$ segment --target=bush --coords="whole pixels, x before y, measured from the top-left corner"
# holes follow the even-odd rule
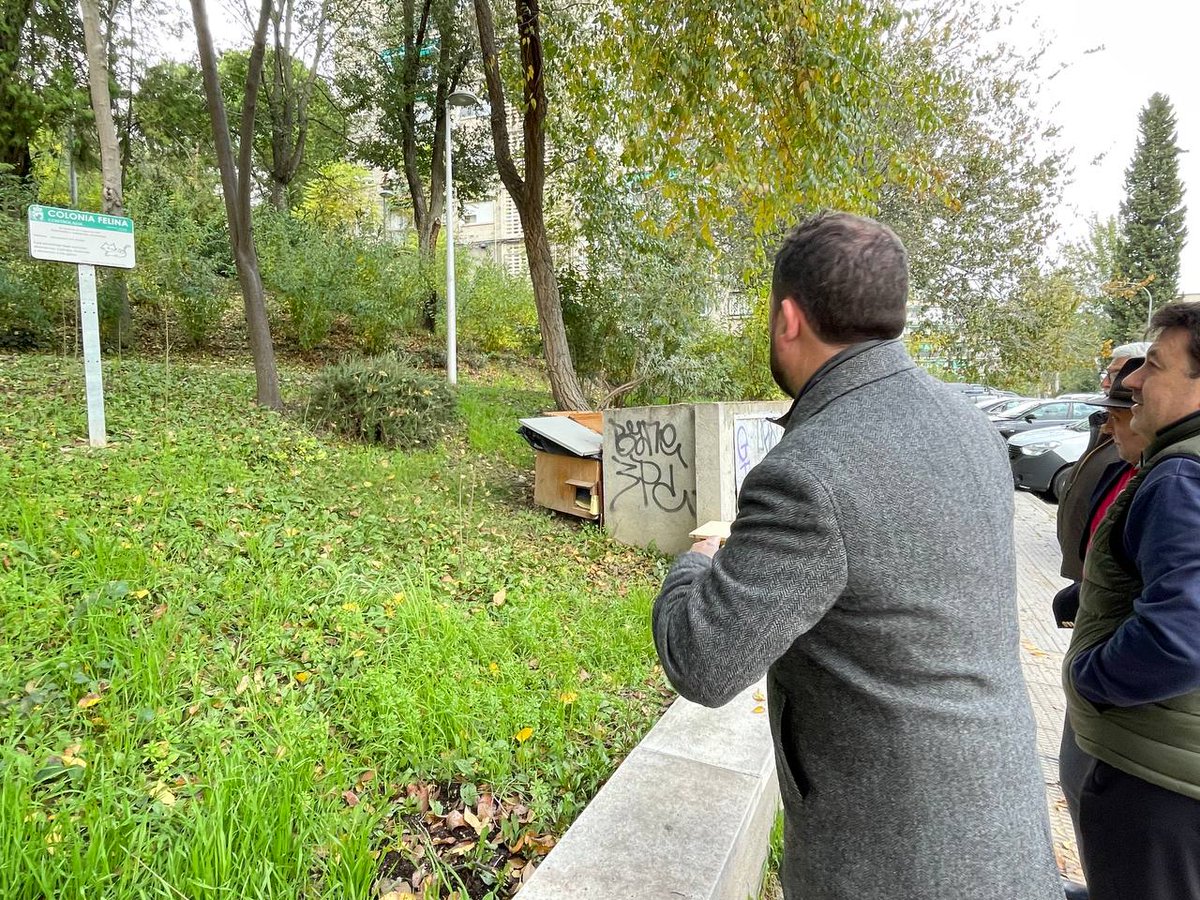
[[[306,416],[318,425],[329,427],[350,438],[394,448],[426,447],[437,442],[457,419],[456,395],[444,380],[417,371],[401,354],[391,354],[353,359],[324,369],[317,375]]]
[[[310,350],[325,342],[339,316],[345,318],[357,343],[370,353],[382,350],[414,320],[421,286],[417,283],[414,252],[377,239],[329,231],[290,215],[263,209],[256,218],[261,271],[264,286],[284,312],[283,332],[303,349]]]
[[[469,276],[464,285],[460,271],[460,266],[456,265],[456,277],[464,288],[458,312],[459,337],[463,343],[488,353],[507,352],[527,355],[537,353],[540,343],[540,331],[531,283],[528,277],[517,277],[510,275],[492,261],[476,263],[467,257]]]
[[[131,302],[172,310],[190,346],[205,347],[220,327],[231,304],[230,284],[236,285],[235,270],[228,243],[224,211],[214,185],[206,175],[182,175],[173,178],[162,173],[146,172],[126,193],[127,213],[136,220],[138,265],[126,275]]]
[[[24,278],[20,272],[6,264],[0,264],[0,349],[11,350],[31,349],[43,345],[49,337],[52,327],[50,318],[43,305],[40,290],[37,284]]]

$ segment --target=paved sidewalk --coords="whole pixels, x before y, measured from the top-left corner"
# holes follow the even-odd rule
[[[1018,584],[1023,668],[1033,703],[1038,733],[1038,750],[1047,792],[1056,854],[1060,866],[1070,877],[1081,878],[1077,850],[1069,817],[1058,781],[1058,754],[1065,711],[1065,702],[1061,685],[1061,666],[1071,633],[1055,627],[1051,611],[1051,598],[1067,581],[1059,576],[1060,554],[1055,533],[1056,508],[1027,493],[1017,492],[1016,497],[1015,531],[1018,560]]]

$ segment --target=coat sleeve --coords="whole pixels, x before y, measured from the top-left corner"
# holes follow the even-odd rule
[[[679,558],[666,579],[653,611],[653,631],[658,654],[668,678],[683,697],[707,706],[721,706],[755,681],[828,611],[847,585],[847,559],[832,500],[826,487],[795,461],[781,455],[768,457],[748,474],[740,496],[740,510],[727,542],[712,561],[702,554],[687,552]]]
[[[1126,546],[1135,560],[1144,584],[1142,594],[1133,601],[1133,613],[1109,638],[1077,655],[1072,664],[1073,681],[1080,694],[1095,704],[1125,707],[1161,701],[1200,689],[1200,556],[1196,552],[1196,536],[1200,531],[1200,462],[1178,459],[1161,463],[1148,477],[1133,499],[1125,532]]]

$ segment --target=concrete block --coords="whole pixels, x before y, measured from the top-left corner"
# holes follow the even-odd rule
[[[770,420],[780,417],[790,408],[791,401],[753,402],[698,404],[695,411],[697,490],[697,516],[699,521],[732,521],[737,515],[737,496],[746,475],[778,441],[783,429],[772,424]]]
[[[763,789],[759,778],[638,748],[631,755],[558,844],[520,893],[523,900],[594,900],[679,898],[744,900],[755,893],[756,883],[728,894],[733,882],[746,868],[755,868],[755,881],[767,848],[764,840],[756,861],[735,857],[748,852],[740,837],[755,820]]]
[[[661,551],[672,555],[690,547],[688,534],[696,525],[696,485],[694,416],[691,404],[605,410],[603,424],[604,495],[606,528],[619,542],[644,547],[655,546]]]
[[[745,900],[757,893],[768,850],[770,832],[780,801],[767,715],[753,712],[762,683],[751,687],[720,709],[707,709],[680,698],[614,774],[521,891],[522,900],[549,900],[694,898],[698,900]]]
[[[706,520],[731,521],[736,517],[736,496],[745,475],[766,453],[783,432],[767,420],[782,415],[789,407],[788,401],[657,406],[604,411],[604,487],[606,528],[618,542],[647,547],[652,544],[665,553],[678,553],[690,547],[689,532]]]
[[[761,681],[744,691],[724,706],[716,709],[707,708],[681,698],[674,703],[638,746],[641,748],[757,777],[766,777],[774,771],[774,759],[765,700],[755,698],[765,696],[765,685]]]

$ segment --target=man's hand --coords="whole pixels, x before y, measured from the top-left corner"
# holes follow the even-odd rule
[[[690,552],[699,553],[710,558],[714,557],[716,553],[720,548],[720,538],[713,536],[697,542],[690,548]]]

